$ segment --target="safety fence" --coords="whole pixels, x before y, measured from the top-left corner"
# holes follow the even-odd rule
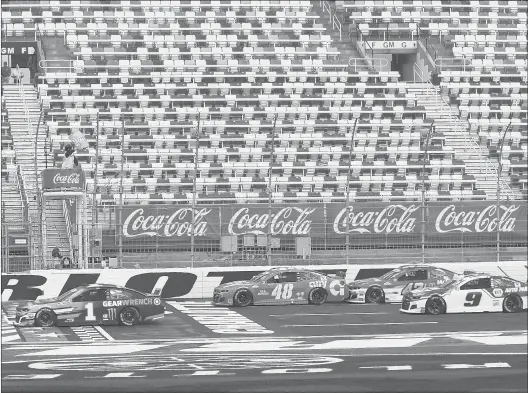
[[[97,222],[88,224],[80,233],[88,237],[90,244],[87,261],[74,261],[68,268],[101,267],[101,260],[105,257],[107,266],[129,268],[210,267],[216,266],[305,265],[376,263],[415,263],[500,261],[525,258],[527,243],[527,201],[501,202],[499,207],[492,201],[428,202],[423,205],[418,202],[376,202],[350,203],[348,218],[346,204],[340,203],[231,204],[227,205],[197,204],[194,211],[194,227],[192,207],[187,204],[152,204],[113,206],[98,205]],[[2,225],[3,272],[13,272],[39,268],[64,268],[58,260],[49,260],[45,266],[37,261],[29,261],[29,242],[25,245],[19,238],[28,238],[29,229],[25,234],[9,230],[9,225]],[[51,233],[51,228],[45,228],[44,233]],[[52,225],[49,219],[43,226]],[[64,239],[68,231],[64,225]]]

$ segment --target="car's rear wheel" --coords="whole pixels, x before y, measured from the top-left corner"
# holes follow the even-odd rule
[[[436,296],[429,298],[426,303],[425,310],[427,314],[434,315],[438,315],[443,314],[446,312],[446,308],[445,301],[441,298],[437,296]]]
[[[134,307],[125,307],[120,311],[119,316],[119,324],[122,325],[127,326],[131,326],[135,325],[139,323],[140,317],[139,311]]]
[[[238,289],[234,295],[233,300],[233,304],[236,306],[241,307],[245,307],[249,305],[253,302],[253,297],[250,291],[246,289]]]
[[[35,316],[35,325],[39,327],[51,327],[55,325],[56,321],[56,315],[52,310],[47,308],[43,308],[38,311]]]
[[[504,299],[503,306],[503,311],[509,313],[516,313],[522,311],[523,307],[522,300],[519,296],[515,295],[509,295]]]
[[[325,289],[321,288],[315,288],[310,291],[310,292],[308,296],[308,300],[310,304],[316,305],[320,305],[325,303],[327,299],[327,293]]]
[[[379,287],[370,287],[367,291],[365,295],[366,304],[367,303],[384,303],[385,301],[385,295],[383,289]]]

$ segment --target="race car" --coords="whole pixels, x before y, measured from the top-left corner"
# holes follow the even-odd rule
[[[527,303],[528,287],[526,283],[508,277],[483,274],[474,274],[459,279],[437,288],[424,288],[406,293],[403,298],[400,311],[404,313],[417,314],[430,314],[437,315],[447,313],[504,312],[513,313],[527,309]]]
[[[388,272],[378,278],[371,278],[353,281],[347,284],[350,291],[350,296],[346,301],[350,303],[398,303],[402,301],[402,297],[405,292],[415,289],[425,287],[442,285],[452,280],[457,274],[446,269],[428,265],[403,265]]]
[[[58,297],[38,300],[25,303],[16,307],[15,326],[37,326],[41,327],[81,325],[120,325],[131,326],[140,322],[163,318],[165,314],[165,307],[159,296],[143,293],[129,288],[108,284],[94,284],[80,286],[64,293]]]
[[[251,305],[303,304],[309,304],[320,305],[326,302],[341,302],[348,297],[348,289],[343,278],[338,276],[331,276],[310,270],[298,268],[274,268],[261,273],[246,281],[236,281],[223,284],[214,289],[213,298],[213,304],[219,306],[234,306],[243,307]]]

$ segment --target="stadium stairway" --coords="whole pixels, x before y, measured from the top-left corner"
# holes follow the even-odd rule
[[[23,217],[23,206],[21,193],[16,180],[17,173],[16,172],[16,166],[12,166],[10,169],[8,178],[2,178],[2,185],[1,197],[2,201],[2,224],[9,224],[10,231],[21,231],[25,232],[24,224],[22,219]]]
[[[339,57],[335,62],[338,64],[349,64],[349,59],[356,59],[355,63],[358,67],[358,70],[366,71],[369,67],[366,60],[358,61],[357,59],[361,59],[363,58],[359,52],[355,48],[351,38],[349,35],[348,26],[342,23],[342,33],[340,38],[338,30],[333,28],[333,27],[329,12],[322,8],[319,0],[311,0],[312,7],[312,11],[316,13],[320,16],[320,21],[326,29],[326,34],[330,35],[332,39],[332,46],[336,48],[340,53]],[[335,5],[333,2],[329,2],[332,9],[332,16],[336,11]],[[343,14],[337,13],[339,20],[343,21]],[[354,73],[356,70],[352,70]]]
[[[37,154],[35,158],[35,140],[40,113],[40,104],[36,89],[31,85],[5,85],[4,90],[4,96],[11,126],[11,131],[16,157],[24,181],[29,204],[29,212],[33,228],[34,244],[42,244],[39,234],[39,209],[37,197],[37,188],[41,187],[40,176],[35,177],[35,160],[38,174],[46,167],[46,155],[45,151],[46,139],[45,123],[41,124],[37,142]],[[53,230],[47,237],[48,245],[59,244],[64,239],[65,230],[61,233]],[[65,226],[64,216],[62,215],[62,224],[49,223],[60,228]],[[41,251],[37,250],[37,257],[42,257]]]
[[[489,159],[485,151],[481,149],[474,137],[470,133],[469,122],[460,120],[458,108],[448,105],[444,98],[440,95],[438,87],[428,83],[414,83],[409,85],[407,93],[415,93],[417,105],[425,107],[427,117],[434,120],[435,127],[435,131],[443,133],[445,137],[445,144],[453,149],[456,159],[462,159],[465,164],[466,175],[473,175],[477,181],[477,188],[485,192],[488,199],[495,199],[497,190],[497,173],[498,165]],[[501,197],[506,198],[515,198],[514,192],[503,179],[501,182]]]

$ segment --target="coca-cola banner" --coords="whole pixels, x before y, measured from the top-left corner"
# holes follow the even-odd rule
[[[267,205],[260,205],[233,205],[220,207],[222,220],[222,228],[221,233],[224,235],[243,235],[247,234],[262,235],[267,235],[270,229],[268,225],[271,225],[271,232],[272,236],[324,236],[324,204],[296,204],[293,206],[285,204],[271,207],[271,216]]]
[[[72,191],[82,191],[85,186],[85,175],[81,168],[71,169],[66,169],[52,168],[43,170],[41,176],[43,190],[57,190],[66,189]]]
[[[181,237],[191,237],[192,233],[192,207],[177,205],[144,205],[140,206],[128,206],[123,209],[123,225],[122,229],[124,238],[128,239],[132,239],[140,237],[160,237],[164,238]],[[219,211],[218,207],[204,207],[200,206],[195,208],[195,218],[194,235],[198,237],[208,237],[219,238]]]
[[[245,204],[197,206],[195,212],[195,236],[199,238],[220,240],[221,236],[256,235],[267,235],[270,228],[272,236],[280,238],[309,237],[317,241],[325,240],[326,245],[340,245],[349,230],[351,244],[363,245],[367,238],[371,242],[399,243],[419,241],[422,231],[422,208],[419,202],[398,202],[392,203],[372,202],[368,203],[351,203],[348,212],[344,203],[322,204],[288,204],[274,205],[271,209],[271,216],[266,204]],[[437,239],[456,239],[462,235],[467,239],[476,238],[483,239],[488,235],[495,234],[497,226],[497,207],[493,202],[477,201],[459,202],[432,202],[427,204],[425,212],[425,236],[433,236]],[[192,208],[185,205],[131,205],[123,207],[122,226],[124,240],[132,240],[140,237],[164,239],[183,239],[191,236]],[[499,216],[499,230],[505,235],[501,238],[506,240],[511,236],[522,238],[526,236],[527,226],[526,218],[527,208],[526,202],[501,202]]]
[[[343,204],[327,205],[327,215],[330,232],[336,235],[346,235],[347,229],[351,235],[358,236],[365,236],[371,234],[405,234],[420,233],[421,229],[421,205],[418,203],[396,203],[392,204],[384,203],[357,203],[355,204],[350,204],[347,215],[347,209]],[[348,219],[348,229],[347,226],[347,217]]]

